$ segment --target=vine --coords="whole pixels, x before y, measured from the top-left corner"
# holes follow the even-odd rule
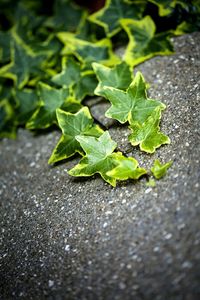
[[[79,153],[81,157],[80,162],[67,173],[73,176],[90,176],[98,172],[105,181],[114,186],[117,180],[137,179],[146,174],[147,170],[138,166],[136,159],[120,151],[105,127],[91,115],[89,108],[85,104],[88,97],[102,97],[110,103],[110,107],[104,115],[128,126],[130,130],[129,141],[132,147],[139,146],[140,150],[151,154],[162,145],[171,143],[169,137],[160,131],[159,125],[162,113],[166,106],[160,101],[153,99],[149,99],[147,91],[148,85],[140,71],[133,75],[133,67],[156,55],[168,55],[173,53],[173,47],[170,41],[171,37],[200,29],[200,5],[198,0],[188,1],[175,0],[171,1],[149,0],[138,1],[124,0],[107,0],[104,7],[92,14],[86,9],[69,0],[58,0],[52,1],[52,6],[48,11],[40,1],[17,1],[7,0],[0,4],[1,17],[0,30],[0,138],[8,137],[15,138],[18,127],[24,127],[30,130],[44,130],[55,125],[63,132],[49,159],[49,164],[56,163]],[[162,165],[157,159],[151,169],[153,175],[157,180],[166,174],[167,169],[171,166],[171,161]],[[124,54],[120,57],[115,49],[124,46]],[[148,183],[153,185],[154,181]]]

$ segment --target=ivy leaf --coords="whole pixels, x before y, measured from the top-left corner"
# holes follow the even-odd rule
[[[182,6],[184,8],[186,5],[187,7],[187,1],[175,0],[147,0],[158,6],[159,11],[159,15],[163,17],[168,15],[172,13],[174,9],[177,4]]]
[[[160,132],[159,124],[161,117],[161,109],[163,109],[159,106],[154,109],[154,110],[144,123],[141,124],[137,122],[133,122],[130,127],[130,128],[133,132],[133,133],[129,135],[129,140],[133,146],[140,145],[140,149],[148,153],[152,153],[156,151],[154,150],[164,144],[168,144],[171,142],[170,141],[169,137]]]
[[[0,63],[5,63],[9,61],[10,60],[11,52],[10,54],[10,49],[11,37],[9,32],[6,32],[0,31]]]
[[[86,96],[92,96],[94,95],[94,91],[97,85],[97,81],[96,77],[93,72],[94,71],[84,71],[86,72],[82,72],[80,77],[79,79],[74,86],[73,91],[74,96],[78,101],[82,101]]]
[[[48,57],[53,55],[60,50],[61,43],[55,38],[55,34],[48,32],[44,26],[45,17],[40,15],[36,15],[36,11],[41,8],[33,7],[36,3],[36,7],[37,6],[36,0],[33,6],[29,5],[31,1],[23,1],[18,1],[17,7],[14,16],[15,21],[11,31],[12,38],[13,38],[21,45],[28,50],[29,53],[42,54],[47,55],[44,58],[45,62]]]
[[[71,88],[73,96],[74,96],[76,100],[81,101],[86,97],[84,96],[90,95],[90,96],[94,95],[94,89],[95,89],[97,85],[97,81],[93,71],[82,71],[82,69],[79,63],[78,63],[73,59],[64,57],[62,61],[62,72],[56,75],[51,80],[59,86]]]
[[[8,86],[6,83],[6,79],[0,79],[0,101],[2,101],[4,99],[9,102],[9,100],[12,94],[12,89],[9,84]]]
[[[156,183],[154,179],[150,178],[146,183],[146,186],[149,187],[155,187],[156,185]]]
[[[8,78],[13,80],[17,88],[21,89],[22,88],[27,84],[31,75],[37,75],[45,58],[45,56],[44,55],[36,54],[26,45],[23,42],[19,37],[15,36],[15,38],[12,43],[11,52],[11,62],[0,69],[0,77]]]
[[[197,25],[194,23],[189,23],[185,21],[184,21],[180,23],[176,28],[173,33],[175,34],[173,35],[181,35],[192,32],[197,31],[199,31],[199,28],[195,26]],[[200,25],[200,22],[199,23]]]
[[[30,2],[26,3],[22,1],[18,1],[17,6],[15,10],[13,8],[14,16],[14,25],[13,23],[16,32],[25,43],[30,42],[28,41],[35,40],[36,42],[36,34],[38,37],[38,33],[39,29],[43,27],[44,17],[45,16],[40,16],[35,13],[33,7],[29,6]],[[36,10],[38,9],[37,7]]]
[[[38,105],[38,97],[35,91],[31,89],[25,89],[21,90],[15,90],[14,95],[16,102],[16,109],[17,123],[22,125],[26,123],[30,118],[36,109]]]
[[[137,160],[131,157],[126,157],[122,156],[118,161],[118,166],[111,170],[112,171],[107,172],[107,175],[114,178],[118,180],[126,180],[130,178],[135,180],[148,172],[145,169],[141,168],[138,167],[138,163]]]
[[[108,175],[107,176],[107,172],[113,169],[117,164],[118,159],[120,159],[122,155],[121,152],[113,153],[117,145],[111,138],[108,132],[106,131],[98,138],[93,137],[89,136],[88,137],[84,136],[77,136],[76,138],[85,152],[86,154],[80,161],[78,165],[71,169],[68,173],[73,176],[91,176],[95,174],[95,173],[99,173],[104,180],[113,186],[117,185],[116,184],[116,179]]]
[[[34,11],[31,4],[29,8],[29,3],[24,3],[19,1],[16,11],[15,16],[15,22],[13,27],[11,30],[12,36],[23,48],[27,49],[28,53],[40,55],[44,55],[43,59],[42,66],[45,66],[45,72],[47,67],[46,66],[48,62],[49,58],[53,57],[53,62],[57,58],[56,54],[60,52],[61,48],[61,44],[56,37],[54,33],[50,33],[44,26],[45,16],[38,16]]]
[[[16,136],[16,127],[14,121],[14,112],[12,107],[8,100],[9,99],[1,99],[0,102],[0,138],[5,138],[3,137],[11,138],[15,138]]]
[[[97,25],[96,25],[93,23],[89,22],[88,18],[82,18],[82,20],[79,25],[76,32],[75,36],[80,39],[92,42],[96,42],[97,40],[96,33],[97,35],[98,30],[96,30]],[[99,30],[99,27],[98,28]]]
[[[129,42],[124,55],[124,60],[132,66],[134,66],[156,55],[168,55],[173,53],[173,47],[170,41],[169,37],[170,37],[168,32],[163,32],[156,35],[156,27],[153,21],[150,16],[147,16],[140,20],[121,19],[121,24],[123,28],[126,32],[129,38]]]
[[[169,162],[165,164],[161,164],[159,160],[155,160],[154,163],[153,167],[151,168],[151,172],[152,172],[154,177],[157,179],[159,179],[166,175],[167,170],[169,169],[172,164],[172,161]]]
[[[113,65],[121,61],[120,60],[114,53],[113,54],[111,41],[107,38],[101,40],[95,43],[80,39],[75,37],[75,35],[71,33],[65,32],[58,32],[57,36],[61,42],[65,45],[63,49],[61,54],[64,55],[74,55],[85,67],[86,68],[91,68],[91,63],[94,62],[101,62],[104,64],[109,65]]]
[[[103,90],[104,96],[110,101],[112,105],[107,111],[105,115],[110,118],[117,119],[120,123],[124,123],[129,120],[129,122],[136,121],[142,123],[149,117],[158,105],[161,109],[161,110],[165,109],[165,105],[159,101],[147,98],[146,87],[146,83],[141,73],[138,71],[133,81],[127,90],[127,91],[120,90],[112,87],[104,87]]]
[[[92,64],[92,66],[99,82],[99,83],[94,92],[97,95],[101,96],[105,96],[104,93],[104,88],[105,86],[112,87],[117,88],[115,89],[125,90],[128,88],[131,83],[133,79],[133,73],[129,65],[126,64],[126,62],[120,62],[122,63],[118,64],[112,68],[107,67],[101,64],[95,63]]]
[[[61,109],[67,112],[74,113],[78,112],[83,106],[82,107],[81,103],[75,100],[69,96],[69,99],[68,97],[65,103],[64,101],[64,103],[61,107]]]
[[[38,109],[35,112],[26,125],[27,128],[30,129],[46,128],[50,126],[54,123],[56,123],[56,109],[59,108],[63,108],[68,100],[69,98],[69,90],[67,89],[57,89],[50,86],[44,83],[40,82],[38,85],[38,91],[40,100]]]
[[[73,155],[77,152],[83,155],[83,151],[79,143],[76,139],[77,136],[82,135],[89,135],[93,136],[98,137],[103,133],[103,130],[98,126],[93,123],[93,119],[87,107],[83,107],[83,108],[76,113],[77,114],[72,114],[64,111],[58,108],[56,112],[57,116],[58,124],[62,131],[62,135],[49,160],[49,164],[54,163],[67,158]]]
[[[54,6],[54,14],[52,17],[48,18],[46,22],[45,23],[46,26],[51,28],[55,31],[61,31],[59,30],[74,32],[76,31],[78,26],[82,19],[83,18],[87,15],[87,12],[76,5],[70,0],[56,0]]]
[[[121,28],[119,20],[122,18],[140,19],[142,16],[143,11],[145,7],[145,3],[140,1],[134,1],[136,2],[131,4],[122,0],[107,0],[106,3],[105,7],[93,14],[88,18],[90,21],[95,23],[103,27],[107,36],[111,37],[117,33],[121,30]]]
[[[54,68],[58,66],[56,64],[58,60],[58,55],[57,55],[61,50],[62,46],[61,44],[55,36],[54,34],[48,34],[48,36],[46,40],[42,41],[38,41],[34,39],[32,40],[34,41],[29,42],[28,45],[32,50],[35,53],[37,53],[37,55],[43,55],[44,57],[41,67],[42,70],[46,72],[47,70],[45,69],[52,67]]]
[[[52,79],[52,83],[53,82],[60,86],[67,88],[73,87],[73,86],[78,79],[79,81],[80,75],[80,68],[81,70],[80,64],[73,59],[74,58],[67,57],[63,57],[62,62],[62,69],[61,73],[56,74]]]
[[[200,4],[199,0],[194,0],[187,3],[181,1],[182,5],[182,11],[180,9],[180,14],[182,13],[182,20],[179,24],[174,32],[175,35],[181,35],[187,33],[198,31],[200,30]]]

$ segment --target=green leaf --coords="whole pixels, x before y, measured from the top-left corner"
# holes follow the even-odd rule
[[[13,23],[16,32],[25,43],[29,43],[32,39],[36,41],[36,37],[38,37],[38,33],[39,29],[43,26],[44,18],[45,20],[44,16],[38,15],[34,12],[33,8],[28,5],[30,2],[30,0],[28,1],[29,3],[24,3],[20,0],[17,5],[16,10],[14,12],[14,25]]]
[[[174,35],[181,35],[195,31],[197,31],[192,29],[197,29],[192,25],[194,24],[191,24],[185,21],[181,22],[176,28],[177,29],[173,31]]]
[[[30,48],[26,45],[24,43],[17,35],[13,33],[14,38],[12,42],[11,53],[11,62],[0,69],[0,77],[12,79],[14,82],[17,88],[21,89],[22,88],[27,84],[31,75],[37,75],[40,71],[43,62],[45,58],[45,56],[43,55],[37,54],[33,52],[31,48]]]
[[[0,63],[5,63],[9,61],[10,60],[11,52],[10,54],[10,49],[11,37],[9,32],[6,32],[0,31]]]
[[[58,124],[62,131],[62,135],[49,160],[49,163],[54,163],[67,158],[73,155],[77,152],[83,155],[83,151],[79,143],[76,139],[77,136],[84,135],[89,135],[99,137],[103,132],[100,127],[94,124],[88,108],[86,107],[85,106],[75,114],[72,114],[59,109],[56,110],[57,116]]]
[[[12,88],[8,85],[7,84],[6,79],[0,79],[0,101],[6,99],[6,101],[10,102],[9,101],[9,100],[12,94]]]
[[[103,27],[105,31],[106,35],[110,36],[110,37],[114,35],[120,31],[121,29],[120,23],[119,21],[121,18],[140,19],[144,10],[145,6],[145,2],[143,1],[135,1],[135,2],[131,4],[125,1],[121,0],[107,0],[105,5],[104,8],[93,14],[88,18],[90,21],[95,23]]]
[[[29,3],[24,3],[21,1],[19,1],[16,11],[15,16],[15,21],[14,25],[11,30],[12,37],[16,40],[17,39],[20,44],[31,52],[37,54],[37,55],[41,54],[45,55],[43,65],[49,57],[58,53],[61,49],[61,44],[55,36],[55,34],[48,31],[44,26],[45,16],[37,15],[29,4],[30,4],[30,0]]]
[[[165,164],[161,164],[159,160],[157,158],[154,162],[154,164],[152,168],[151,167],[151,171],[153,175],[156,179],[159,179],[166,175],[166,173],[168,169],[172,165],[172,161],[169,162]]]
[[[161,115],[161,109],[163,109],[159,106],[154,109],[154,110],[144,123],[141,124],[137,122],[133,122],[130,127],[133,133],[129,135],[129,140],[133,146],[140,145],[140,149],[148,153],[152,153],[155,152],[156,148],[157,148],[164,144],[169,144],[171,140],[167,136],[160,132],[159,123],[160,123]]]
[[[13,109],[8,100],[9,99],[1,99],[0,102],[0,138],[4,138],[6,137],[11,138],[15,138],[16,136],[16,127],[14,121],[14,114]]]
[[[82,107],[83,107],[80,102],[78,102],[72,98],[71,99],[71,95],[67,100],[65,103],[64,101],[64,103],[61,108],[63,108],[61,109],[67,112],[74,113],[78,112]]]
[[[95,73],[99,82],[99,83],[94,92],[97,95],[101,96],[105,96],[104,93],[104,87],[106,86],[111,87],[122,90],[126,90],[129,86],[131,83],[133,79],[133,74],[132,70],[129,65],[126,64],[126,62],[120,62],[122,63],[116,65],[112,68],[109,68],[101,64],[95,63],[92,64]]]
[[[61,54],[64,55],[74,55],[85,67],[86,68],[91,68],[91,63],[94,62],[100,62],[107,65],[113,65],[121,61],[120,60],[113,52],[112,49],[112,45],[110,40],[106,38],[99,41],[95,43],[84,40],[83,40],[76,38],[74,34],[66,32],[61,32],[57,34],[57,36],[61,42],[65,45],[63,49]]]
[[[54,4],[54,14],[53,16],[48,18],[45,23],[46,26],[51,28],[55,31],[66,31],[75,32],[81,21],[87,14],[87,12],[73,3],[71,0],[56,0]]]
[[[80,77],[79,79],[74,86],[73,91],[74,96],[78,101],[82,101],[86,96],[92,96],[94,95],[94,91],[97,85],[97,81],[96,77],[93,72],[94,71],[85,71],[87,72],[82,72]]]
[[[32,115],[36,109],[38,105],[38,97],[35,91],[31,89],[24,89],[22,90],[16,90],[15,89],[14,96],[16,100],[16,109],[17,123],[23,125],[27,122]]]
[[[148,172],[145,169],[141,168],[138,167],[138,163],[137,160],[131,157],[126,157],[122,156],[117,162],[118,162],[118,164],[115,168],[108,172],[107,171],[107,175],[114,178],[118,180],[126,180],[130,178],[135,180]]]
[[[116,89],[112,87],[104,87],[104,96],[111,102],[112,106],[107,110],[106,115],[107,117],[112,118],[117,120],[121,123],[124,123],[129,120],[129,122],[138,121],[136,122],[142,123],[149,117],[158,105],[162,110],[165,109],[165,105],[158,101],[152,99],[148,99],[146,91],[146,83],[141,73],[138,71],[133,81],[127,90],[127,91]]]
[[[81,65],[74,60],[74,59],[66,57],[64,57],[62,61],[62,72],[56,75],[51,80],[59,86],[71,88],[73,96],[74,96],[76,100],[81,101],[86,97],[84,96],[90,95],[90,96],[94,95],[94,89],[95,89],[97,85],[97,81],[93,71],[82,71]]]
[[[188,1],[187,4],[184,0],[184,4],[181,0],[182,6],[182,10],[179,9],[181,17],[182,17],[175,31],[174,32],[175,35],[181,35],[187,33],[198,31],[200,31],[200,1],[198,0],[191,0],[193,1]]]
[[[77,30],[76,35],[75,33],[76,38],[84,40],[91,42],[95,42],[97,41],[97,37],[96,37],[98,30],[96,30],[96,27],[99,26],[94,24],[94,23],[89,22],[88,18],[83,18],[78,27]],[[99,27],[98,28],[99,30]]]
[[[12,117],[13,113],[13,112],[12,108],[7,99],[3,99],[1,100],[0,101],[0,117],[1,115],[0,120],[0,129],[1,131],[4,126],[4,125],[6,122],[7,121]]]
[[[166,32],[161,32],[163,33],[156,34],[156,27],[153,21],[150,16],[147,16],[140,20],[121,19],[121,24],[123,28],[126,32],[129,38],[129,42],[124,55],[124,60],[132,66],[134,66],[156,55],[168,55],[173,53],[173,47],[170,41],[170,33]]]
[[[80,79],[80,72],[81,68],[80,64],[70,57],[63,57],[62,62],[62,69],[61,73],[56,74],[52,79],[52,83],[53,82],[60,86],[69,88],[74,86],[73,85]]]
[[[35,53],[37,53],[37,55],[44,55],[44,58],[41,66],[42,68],[42,70],[46,71],[46,68],[49,67],[54,67],[57,61],[59,52],[61,51],[62,46],[61,44],[55,36],[54,34],[48,34],[48,36],[45,40],[41,40],[43,41],[33,39],[32,41],[29,41],[28,45],[32,50]]]
[[[25,126],[29,129],[33,129],[46,128],[57,122],[56,115],[56,109],[64,107],[67,102],[69,99],[69,90],[67,89],[57,89],[50,86],[44,83],[40,82],[38,86],[39,97],[40,99],[39,107],[35,112],[31,118]]]
[[[147,0],[158,6],[159,11],[159,15],[163,17],[168,15],[172,13],[177,4],[183,6],[181,7],[185,7],[187,5],[187,1],[175,0]]]
[[[46,64],[50,62],[48,60],[51,56],[55,61],[56,54],[60,52],[61,48],[61,44],[55,36],[54,32],[49,32],[44,26],[44,22],[46,18],[43,16],[38,16],[33,10],[31,6],[29,7],[20,1],[15,15],[15,21],[14,25],[11,30],[12,36],[22,47],[26,49],[29,54],[44,55],[42,65],[43,67],[45,64],[45,71],[46,69]],[[30,4],[30,0],[28,1]]]
[[[119,152],[113,153],[117,145],[111,138],[108,132],[106,131],[98,138],[93,137],[89,136],[88,137],[84,136],[80,136],[76,137],[77,140],[80,144],[86,154],[75,167],[67,172],[73,176],[91,176],[95,174],[95,173],[99,173],[104,180],[113,186],[117,185],[116,184],[116,179],[112,177],[107,175],[107,172],[113,169],[117,164],[117,160],[123,155]]]
[[[149,187],[155,187],[156,185],[156,183],[154,179],[150,178],[146,183],[146,186]]]

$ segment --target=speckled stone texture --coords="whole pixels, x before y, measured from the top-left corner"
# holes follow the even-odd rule
[[[162,130],[171,137],[171,144],[160,148],[154,155],[145,155],[135,148],[132,153],[140,162],[141,166],[151,167],[154,158],[159,158],[163,163],[172,159],[174,163],[165,178],[156,182],[156,188],[147,187],[145,178],[135,183],[131,181],[119,184],[114,189],[97,176],[86,179],[74,179],[65,172],[79,161],[79,157],[54,167],[48,166],[47,161],[59,137],[59,131],[35,136],[31,133],[21,129],[16,140],[2,140],[0,146],[0,300],[17,299],[81,299],[91,300],[95,299],[110,300],[116,299],[177,300],[200,300],[200,212],[199,163],[200,75],[200,33],[174,38],[176,54],[169,57],[156,57],[140,65],[137,69],[141,70],[151,86],[149,93],[151,97],[162,100],[168,107],[162,118]],[[126,140],[128,128],[114,125],[111,130],[112,137],[118,142],[121,150],[130,147]],[[102,116],[106,105],[100,103],[91,108],[98,117],[107,122]]]

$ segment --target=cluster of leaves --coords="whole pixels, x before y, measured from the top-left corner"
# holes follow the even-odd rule
[[[145,60],[157,55],[165,55],[173,53],[173,47],[170,41],[170,37],[199,29],[200,4],[198,0],[189,1],[177,0],[170,1],[162,0],[106,0],[105,6],[100,10],[90,15],[88,11],[78,6],[74,1],[66,0],[43,1],[23,0],[18,1],[2,0],[0,6],[0,138],[7,137],[14,138],[18,127],[23,126],[30,130],[42,130],[57,125],[62,131],[62,135],[50,158],[48,163],[55,163],[79,153],[82,157],[78,165],[69,171],[70,176],[90,176],[98,172],[105,181],[115,186],[116,180],[137,179],[148,171],[139,167],[137,161],[131,157],[127,157],[116,150],[117,145],[111,138],[108,131],[104,131],[94,120],[84,100],[89,96],[100,96],[108,100],[112,104],[106,113],[106,117],[114,119],[123,124],[127,123],[131,131],[128,139],[133,146],[139,145],[140,149],[148,153],[153,153],[159,147],[170,142],[169,138],[161,132],[159,126],[162,112],[165,108],[164,104],[159,101],[147,98],[147,84],[139,71],[134,77],[132,68]],[[163,165],[156,161],[151,170],[157,180],[164,175],[170,163]],[[123,57],[116,55],[115,48],[122,45],[126,48]]]

